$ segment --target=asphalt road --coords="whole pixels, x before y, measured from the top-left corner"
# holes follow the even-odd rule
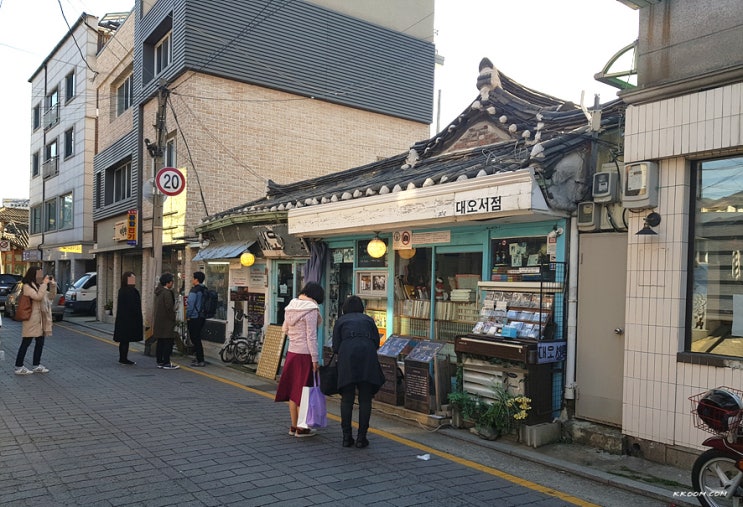
[[[395,505],[561,506],[565,505],[646,506],[670,505],[648,497],[502,453],[451,433],[459,430],[429,431],[374,411],[368,449],[342,448],[337,406],[329,404],[330,424],[311,439],[288,437],[288,411],[284,403],[273,403],[274,383],[215,363],[202,369],[160,370],[134,346],[130,358],[138,362],[132,367],[118,365],[116,346],[106,334],[68,322],[55,324],[54,336],[47,341],[42,362],[51,372],[20,377],[13,374],[13,362],[20,337],[20,324],[6,319],[0,337],[6,358],[0,365],[0,505],[144,505],[148,506],[183,505]],[[186,365],[191,361],[175,356],[174,361]]]

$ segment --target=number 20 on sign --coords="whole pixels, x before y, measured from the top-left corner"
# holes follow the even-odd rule
[[[174,196],[179,194],[184,190],[186,182],[184,175],[179,169],[171,167],[165,167],[159,170],[155,179],[157,188],[164,194],[170,196]]]

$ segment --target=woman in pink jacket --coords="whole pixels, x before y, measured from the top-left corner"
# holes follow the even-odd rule
[[[310,385],[313,372],[318,370],[318,355],[317,330],[322,321],[318,305],[324,301],[324,290],[320,284],[313,282],[308,282],[304,287],[297,298],[293,299],[285,309],[285,318],[282,328],[283,333],[289,337],[289,346],[274,401],[288,401],[291,421],[289,435],[299,437],[306,437],[315,435],[315,429],[297,428],[299,409],[303,387]]]
[[[32,310],[30,318],[22,323],[22,341],[17,354],[15,365],[15,375],[26,375],[34,373],[47,373],[49,369],[40,364],[45,337],[52,335],[52,325],[51,302],[58,291],[54,278],[48,275],[44,276],[40,267],[30,267],[22,281],[23,285],[22,294],[29,297],[32,302]],[[28,369],[24,365],[26,351],[35,339],[35,343],[33,355],[32,369]]]

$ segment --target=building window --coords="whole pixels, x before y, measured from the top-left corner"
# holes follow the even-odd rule
[[[167,68],[171,61],[172,56],[171,39],[171,33],[169,33],[159,41],[155,46],[155,76],[159,75]]]
[[[71,99],[75,97],[76,93],[75,88],[75,75],[74,71],[70,73],[65,77],[65,96],[66,102],[70,101]]]
[[[44,232],[50,232],[56,230],[57,220],[57,205],[56,198],[48,201],[44,203],[45,213]]]
[[[30,208],[30,234],[38,234],[42,232],[41,225],[42,207],[40,205]]]
[[[166,142],[164,157],[165,167],[176,167],[177,160],[176,159],[176,146],[175,139],[168,139]]]
[[[65,158],[71,157],[74,153],[74,129],[70,128],[72,129],[65,131],[64,138],[64,150],[65,150],[64,154]]]
[[[73,197],[71,193],[59,197],[59,229],[68,229],[73,227]]]
[[[692,317],[688,318],[689,351],[743,357],[743,343],[740,339],[743,333],[743,203],[738,197],[743,194],[743,156],[702,161],[695,165],[692,176],[694,201],[692,229],[693,239],[690,243],[689,295],[688,308]]]
[[[32,177],[35,177],[39,175],[40,171],[40,154],[38,150],[37,152],[36,152],[32,154],[32,158],[31,169]]]
[[[113,202],[121,201],[131,197],[131,177],[132,179],[131,163],[127,163],[117,168],[113,172],[113,188],[112,192]]]
[[[133,88],[133,80],[131,75],[126,78],[122,85],[117,88],[117,116],[119,116],[132,106]]]
[[[49,178],[58,174],[58,152],[57,141],[56,139],[46,145],[45,150],[45,160],[43,166],[43,178]]]
[[[44,122],[45,127],[48,128],[58,123],[59,119],[59,89],[54,89],[51,93],[47,95],[46,100],[46,106]]]
[[[34,130],[38,129],[41,125],[41,108],[40,104],[37,104],[33,109],[33,120],[32,118],[33,125],[33,130]]]

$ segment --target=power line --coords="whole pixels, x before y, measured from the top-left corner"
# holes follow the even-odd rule
[[[85,63],[89,70],[93,71],[97,76],[98,72],[93,69],[90,66],[85,55],[83,53],[77,41],[70,25],[67,19],[62,6],[61,0],[57,0],[62,16],[73,40],[80,54],[82,59]]]

